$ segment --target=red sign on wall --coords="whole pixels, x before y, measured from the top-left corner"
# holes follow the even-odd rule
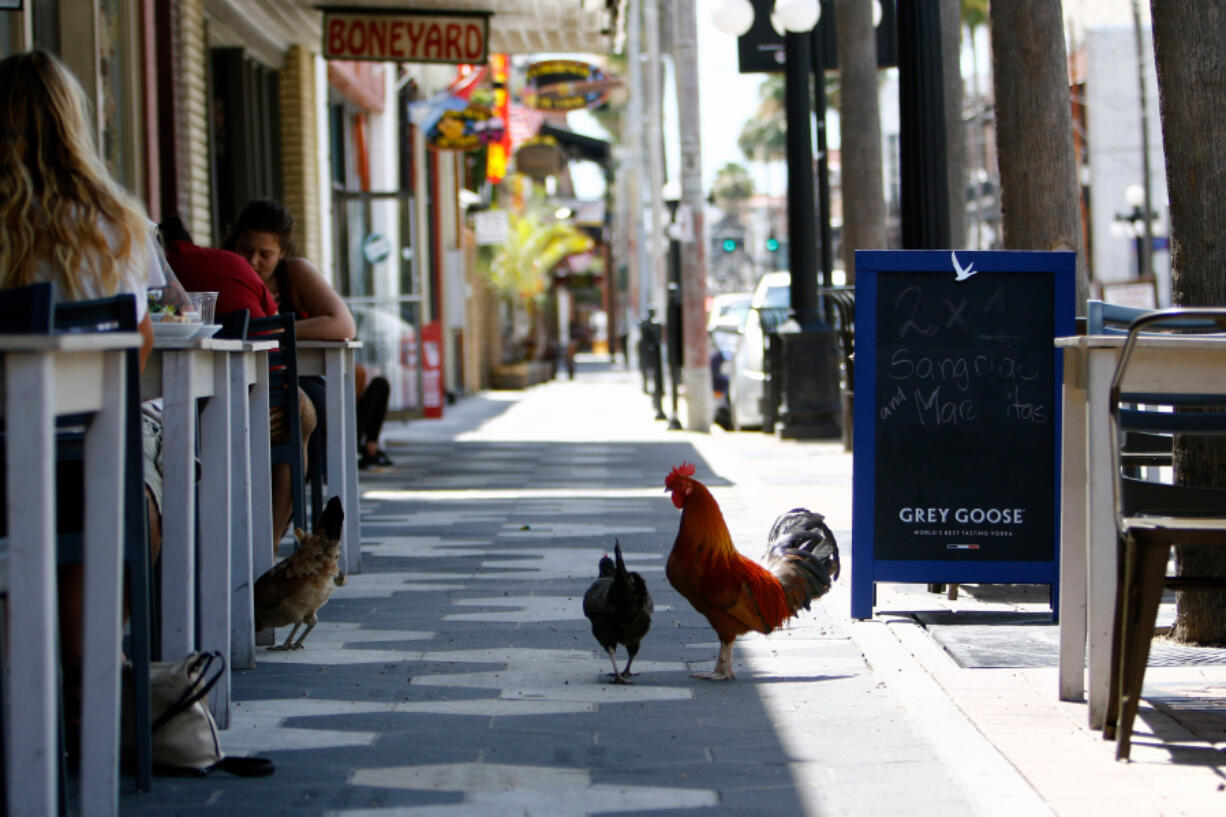
[[[388,12],[377,10],[348,9],[343,11],[325,9],[323,29],[323,55],[326,59],[391,61],[396,62],[486,63],[488,55],[489,16],[485,13]]]
[[[442,418],[444,395],[442,372],[442,329],[440,321],[433,321],[424,325],[421,330],[422,352],[422,377],[423,391],[422,398],[423,416],[427,418]]]

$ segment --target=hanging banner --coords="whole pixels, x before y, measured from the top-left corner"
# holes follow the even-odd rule
[[[460,110],[446,110],[426,135],[427,146],[432,149],[454,151],[470,151],[477,150],[490,143],[501,141],[505,130],[502,120],[494,115],[488,108],[474,105],[469,105]]]
[[[610,91],[621,84],[620,80],[606,76],[600,68],[582,61],[565,59],[553,59],[531,64],[526,70],[526,84],[522,93],[524,103],[529,107],[545,111],[566,111],[597,107],[605,101]]]
[[[563,163],[563,153],[554,137],[545,135],[532,138],[519,147],[515,155],[516,169],[521,173],[538,180],[560,173]]]
[[[324,7],[322,56],[326,59],[407,62],[465,63],[484,64],[488,59],[489,12],[464,12],[392,11],[381,9],[328,8]]]
[[[492,54],[490,62],[490,69],[494,92],[494,114],[509,124],[509,59],[507,54]],[[487,179],[493,184],[499,184],[506,174],[511,150],[511,128],[506,127],[500,140],[490,142],[487,150],[486,167]]]

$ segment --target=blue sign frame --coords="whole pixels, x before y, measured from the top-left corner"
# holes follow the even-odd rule
[[[876,581],[924,583],[1034,583],[1051,585],[1055,613],[1059,574],[1059,532],[1062,360],[1052,340],[1075,333],[1075,252],[904,250],[900,251],[856,251],[856,397],[854,409],[853,512],[851,616],[858,619],[872,618]],[[1049,345],[1051,366],[1050,441],[1054,464],[1051,475],[1051,559],[1017,561],[983,558],[977,547],[947,543],[946,548],[974,548],[963,554],[950,551],[943,559],[878,558],[879,544],[877,504],[879,480],[889,480],[892,474],[878,474],[879,421],[883,422],[882,407],[878,405],[878,359],[885,319],[878,312],[878,296],[883,276],[905,275],[922,282],[931,274],[934,291],[952,292],[981,273],[987,273],[979,282],[995,281],[1006,290],[1013,281],[1033,292],[1035,281],[1013,276],[1046,276],[1050,281],[1053,338],[1043,338]],[[1037,338],[1030,336],[1027,348],[1034,350]],[[1006,472],[1016,464],[1008,461],[1000,465]]]

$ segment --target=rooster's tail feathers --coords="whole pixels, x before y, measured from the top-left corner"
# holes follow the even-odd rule
[[[827,593],[840,571],[838,548],[833,534],[825,524],[822,515],[798,508],[779,517],[772,528],[765,561],[767,569],[778,579],[784,590],[789,608],[794,613],[801,609],[808,609],[812,601]]]

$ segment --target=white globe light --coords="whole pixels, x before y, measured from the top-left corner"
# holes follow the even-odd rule
[[[882,5],[880,0],[873,0],[872,13],[872,24],[874,28],[879,27],[883,13]]]
[[[777,16],[778,20],[787,31],[795,33],[800,33],[812,30],[819,20],[821,11],[818,0],[776,0],[773,16]]]
[[[1144,202],[1145,197],[1143,188],[1138,184],[1128,185],[1125,191],[1125,200],[1128,205],[1134,207],[1140,207]]]
[[[713,22],[721,32],[738,37],[744,35],[752,26],[754,18],[754,9],[749,0],[727,0],[713,13]]]

